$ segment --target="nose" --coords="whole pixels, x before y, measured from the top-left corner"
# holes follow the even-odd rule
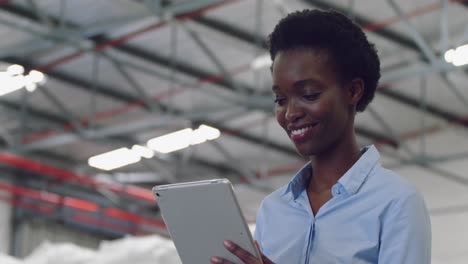
[[[292,100],[287,104],[285,116],[286,120],[290,122],[294,122],[301,118],[302,117],[304,113],[302,109],[295,101],[296,100]]]

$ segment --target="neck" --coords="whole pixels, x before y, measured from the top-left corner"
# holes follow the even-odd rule
[[[349,137],[339,141],[330,149],[310,158],[313,169],[313,176],[309,184],[308,189],[313,192],[319,192],[331,189],[334,184],[338,181],[340,177],[348,171],[360,157],[360,152],[354,133],[348,133]]]

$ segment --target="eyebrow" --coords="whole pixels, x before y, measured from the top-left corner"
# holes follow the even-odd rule
[[[307,85],[308,84],[312,84],[318,86],[320,86],[320,82],[319,82],[314,79],[312,79],[308,78],[310,79],[305,79],[297,81],[293,83],[293,87],[296,89],[300,89]],[[279,90],[279,86],[275,85],[272,86],[272,91],[275,92],[278,90]]]

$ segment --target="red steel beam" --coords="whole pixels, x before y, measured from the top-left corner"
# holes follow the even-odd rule
[[[48,165],[32,160],[26,158],[3,152],[4,153],[0,153],[0,163],[3,163],[7,165],[44,175],[60,180],[83,185],[91,188],[95,188],[99,187],[107,189],[117,193],[123,194],[133,198],[147,202],[154,203],[156,201],[151,191],[137,186],[120,184],[121,183],[105,183],[94,180],[92,177],[78,174],[59,168]]]
[[[135,228],[132,230],[144,229],[145,226],[162,230],[166,230],[166,226],[162,220],[154,218],[146,217],[133,213],[116,208],[101,208],[99,204],[89,201],[67,196],[62,196],[44,191],[40,191],[22,187],[4,183],[0,183],[0,192],[6,192],[16,196],[23,197],[42,202],[44,204],[37,204],[25,201],[20,201],[12,197],[0,197],[0,200],[14,205],[47,215],[53,214],[56,209],[62,207],[73,209],[75,211],[72,215],[71,219],[88,224],[105,227],[106,225],[111,229],[118,229],[119,224],[109,223],[103,219],[98,218],[83,213],[100,213],[108,218],[135,224]],[[137,233],[127,230],[123,230],[127,233]]]

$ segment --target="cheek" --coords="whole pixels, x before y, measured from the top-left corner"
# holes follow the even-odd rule
[[[285,111],[283,109],[276,107],[275,109],[275,113],[276,119],[278,123],[280,126],[284,127],[285,119]]]
[[[329,120],[332,115],[333,115],[334,111],[334,102],[331,100],[326,100],[326,98],[323,99],[325,100],[321,100],[312,106],[310,108],[311,112],[319,119],[323,121]]]
[[[341,131],[346,124],[348,119],[347,114],[347,109],[342,103],[337,100],[336,101],[330,102],[330,103],[327,108],[327,111],[323,113],[323,115],[328,121],[329,125],[333,127],[334,130],[339,130]]]
[[[332,128],[336,127],[338,123],[341,123],[343,118],[342,114],[342,110],[340,106],[338,101],[331,98],[326,98],[329,100],[323,100],[317,103],[311,110],[317,119],[319,119],[323,126],[327,128]]]
[[[333,90],[328,92],[321,102],[322,107],[326,112],[335,113],[339,112],[345,105],[345,102],[343,101],[342,94]]]

